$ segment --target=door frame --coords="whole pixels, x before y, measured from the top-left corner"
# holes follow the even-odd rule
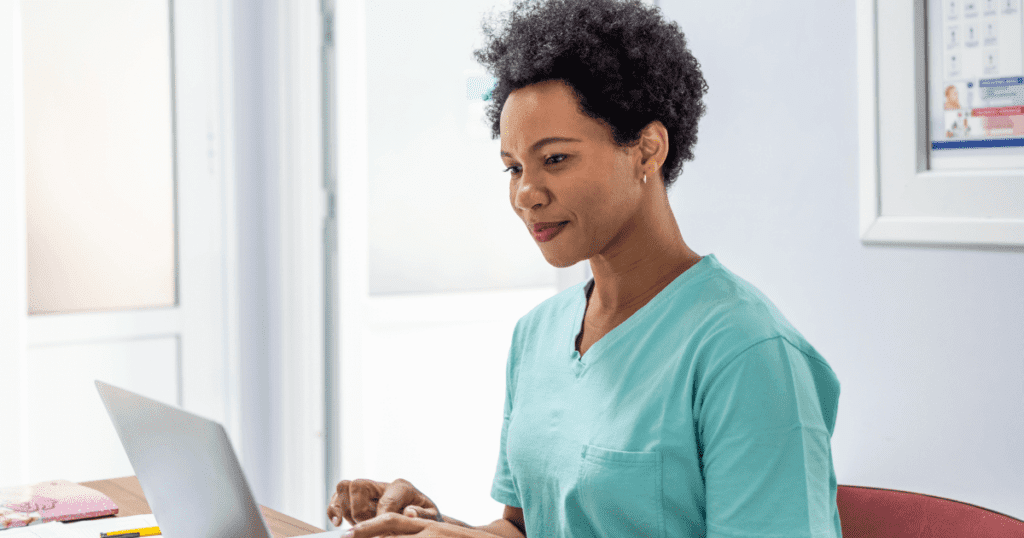
[[[275,461],[271,483],[278,485],[275,509],[320,527],[327,523],[326,508],[329,496],[325,471],[328,430],[325,407],[327,356],[327,283],[325,258],[333,200],[329,195],[324,152],[325,123],[322,73],[328,27],[324,26],[324,6],[320,0],[275,0],[271,8],[275,10],[277,47],[276,72],[277,143],[277,170],[270,177],[278,196],[272,201],[275,218],[270,227],[276,230],[278,245],[270,261],[273,273],[279,276],[270,319],[279,321],[271,330],[279,333],[278,348],[270,350],[273,368],[271,383],[277,383],[277,397],[270,402],[279,419],[273,432],[280,441],[280,459]]]

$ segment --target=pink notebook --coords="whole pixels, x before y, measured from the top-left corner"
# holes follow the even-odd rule
[[[96,490],[65,480],[53,480],[32,485],[24,486],[0,488],[0,529],[59,521],[69,521],[117,514],[118,508],[110,498]]]

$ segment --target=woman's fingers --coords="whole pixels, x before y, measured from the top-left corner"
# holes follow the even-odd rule
[[[424,495],[409,482],[400,478],[389,484],[380,499],[377,510],[377,516],[388,512],[403,513],[407,507],[414,506],[425,509],[433,509],[436,514],[436,506]]]
[[[401,513],[406,506],[413,504],[417,492],[411,484],[406,481],[399,479],[389,484],[381,496],[378,503],[377,510],[375,515],[381,515],[390,512],[397,513]]]
[[[438,510],[435,504],[406,480],[398,479],[391,483],[379,482],[367,479],[345,480],[338,483],[328,508],[328,515],[335,526],[340,526],[342,518],[352,526],[387,513],[403,514],[411,518],[418,518],[439,521]]]
[[[436,509],[429,509],[413,505],[409,505],[402,512],[406,517],[428,519],[438,521],[438,514]]]
[[[327,508],[327,515],[332,524],[339,527],[342,517],[339,499],[339,495],[336,491],[332,496]]]
[[[377,516],[387,513],[400,513],[409,517],[428,519],[439,521],[437,506],[427,497],[409,482],[403,479],[398,479],[388,485],[378,504]]]
[[[340,526],[343,520],[354,526],[356,522],[352,516],[350,496],[349,490],[352,481],[344,480],[338,483],[329,505],[327,514],[332,522],[335,526]]]
[[[349,503],[349,493],[348,493],[350,482],[348,480],[339,482],[328,506],[327,514],[331,521],[336,526],[340,526],[343,520],[347,521],[351,524],[356,524],[352,518]]]
[[[344,537],[349,538],[367,538],[379,536],[408,535],[414,535],[421,532],[428,526],[437,523],[422,519],[410,518],[393,512],[389,512],[354,526]]]
[[[353,524],[374,518],[378,512],[378,504],[386,489],[389,484],[366,479],[353,480],[349,485],[348,490],[348,506],[351,513]]]

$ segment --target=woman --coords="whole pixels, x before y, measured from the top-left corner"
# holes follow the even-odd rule
[[[830,444],[840,385],[825,361],[758,290],[723,267],[713,254],[701,257],[685,244],[665,193],[691,156],[707,85],[677,26],[662,19],[656,7],[612,0],[554,0],[516,4],[503,25],[484,26],[489,41],[475,56],[498,78],[489,115],[510,179],[510,203],[550,264],[561,268],[588,259],[594,278],[554,296],[523,317],[516,326],[509,356],[501,447],[490,496],[506,505],[502,519],[476,529],[439,512],[437,506],[405,480],[386,483],[363,480],[341,482],[327,512],[337,526],[343,518],[356,525],[351,535],[470,536],[840,536]]]

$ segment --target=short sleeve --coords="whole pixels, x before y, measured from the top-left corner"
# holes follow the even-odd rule
[[[514,381],[512,371],[515,350],[514,337],[513,344],[510,350],[507,366],[506,381],[506,389],[498,459],[492,484],[491,497],[495,500],[508,506],[521,507],[522,505],[516,492],[512,475],[507,458],[506,445],[508,431],[513,402],[513,394],[512,387]]]
[[[830,446],[831,424],[826,424],[829,410],[835,410],[838,398],[838,382],[828,369],[836,389],[821,391],[816,381],[821,375],[811,369],[828,367],[806,355],[781,336],[758,342],[710,374],[707,386],[701,388],[703,399],[697,418],[706,491],[707,537],[835,537],[839,531],[835,503],[835,479]]]

